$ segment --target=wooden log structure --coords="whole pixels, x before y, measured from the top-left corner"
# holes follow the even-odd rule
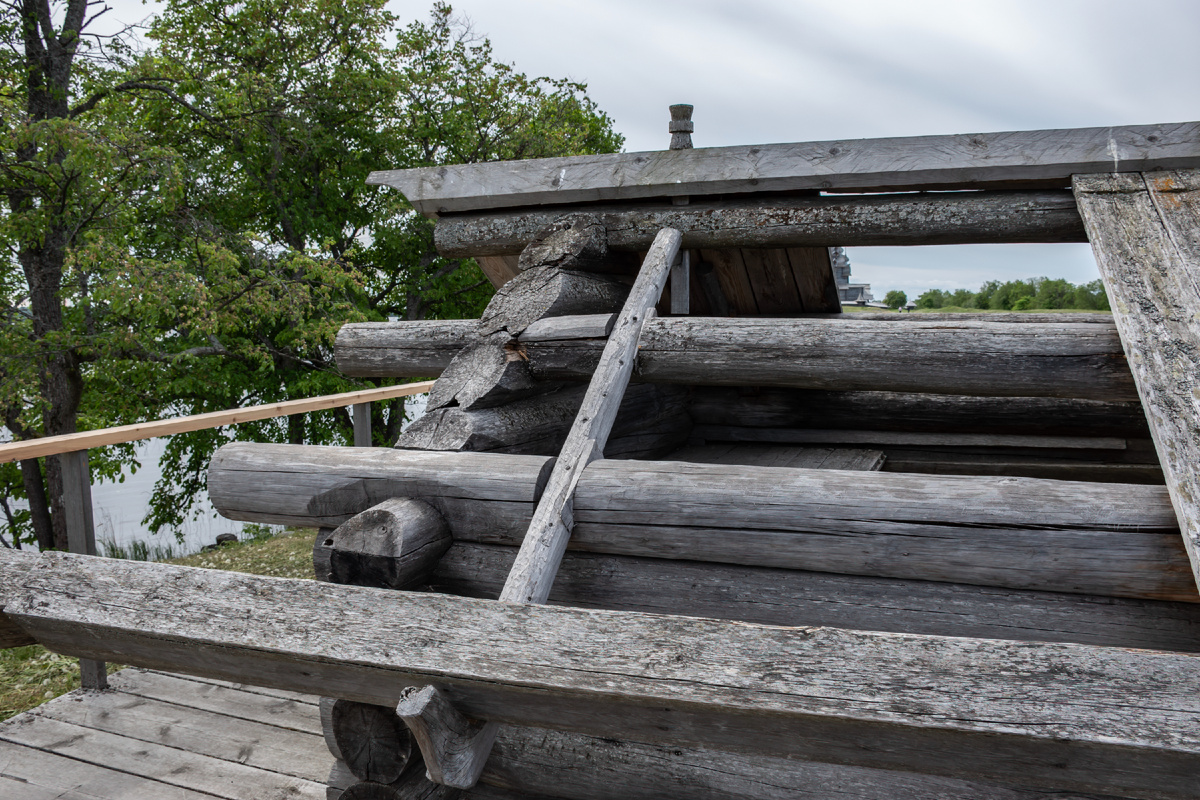
[[[536,606],[343,586],[54,553],[32,554],[0,552],[0,582],[9,586],[3,612],[46,646],[69,655],[161,668],[383,705],[395,702],[407,686],[436,683],[460,711],[474,718],[633,740],[991,781],[1036,789],[1080,791],[1162,800],[1193,797],[1200,756],[1200,661],[1191,655],[1068,644],[1027,643],[811,628],[786,628],[694,618]]]
[[[1198,598],[1167,494],[1163,487],[1046,480],[607,460],[587,466],[576,485],[571,550],[702,561],[1086,594],[1195,602]],[[393,451],[237,443],[224,446],[213,459],[209,477],[211,501],[228,518],[279,524],[336,525],[390,495],[420,497],[436,507],[446,519],[454,540],[514,546],[522,541],[551,460],[532,456]]]
[[[1080,242],[1088,241],[1071,192],[1061,190],[878,195],[855,197],[770,197],[752,200],[692,202],[685,206],[656,202],[633,205],[589,206],[575,210],[560,206],[500,212],[458,214],[441,217],[435,229],[435,243],[442,256],[454,258],[517,254],[550,226],[568,226],[578,219],[607,231],[606,248],[615,252],[644,252],[659,229],[669,226],[683,231],[682,247],[695,249],[981,243]]]
[[[1116,329],[1111,323],[1077,322],[991,322],[974,319],[925,321],[913,314],[904,323],[854,319],[852,314],[836,318],[798,319],[653,318],[645,323],[638,348],[636,378],[643,382],[738,386],[771,386],[848,391],[883,391],[958,395],[1077,398],[1121,402],[1135,401],[1137,396]],[[565,333],[551,340],[552,326],[544,323],[534,340],[517,339],[517,358],[528,363],[532,376],[550,380],[590,378],[605,339]],[[338,348],[338,362],[362,363],[362,350],[382,351],[384,347],[363,347],[370,334],[360,330],[357,348]],[[387,355],[391,372],[408,373],[400,348]]]

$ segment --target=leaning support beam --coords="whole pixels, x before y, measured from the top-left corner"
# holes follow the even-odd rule
[[[573,524],[572,504],[575,489],[587,465],[602,457],[633,370],[642,325],[661,295],[679,250],[680,231],[665,228],[655,239],[608,338],[598,364],[542,494],[500,596],[501,601],[538,604],[545,603],[569,540]],[[431,687],[425,687],[422,694],[397,709],[421,745],[431,781],[461,788],[474,787],[485,764],[498,729],[495,720],[471,724]]]
[[[1074,593],[1191,602],[1200,602],[1166,490],[1160,486],[1092,483],[1023,478],[914,474],[614,460],[601,460],[585,468],[574,493],[571,549],[593,552]],[[241,444],[225,445],[214,458],[209,477],[212,502],[225,517],[274,523],[325,524],[338,502],[376,504],[388,490],[396,496],[421,496],[441,511],[455,540],[516,546],[522,544],[533,509],[532,501],[500,502],[500,498],[541,497],[534,482],[550,459],[515,455],[371,452],[373,460],[362,458],[363,449]],[[429,456],[429,462],[406,461],[413,456]],[[427,476],[424,483],[405,469]]]
[[[1079,175],[1074,180],[1075,189],[1105,286],[1112,302],[1115,319],[1136,381],[1197,582],[1200,583],[1200,340],[1200,171],[1135,175]]]
[[[1200,765],[1200,658],[1140,650],[753,625],[692,618],[560,608],[361,588],[57,553],[33,555],[1,551],[0,584],[10,586],[3,611],[43,644],[70,655],[190,673],[384,705],[397,703],[406,686],[434,684],[468,717],[593,735],[878,768],[990,779],[1045,790],[1056,789],[1162,800],[1193,798]],[[23,575],[18,563],[31,561],[34,567]]]
[[[665,197],[747,193],[815,190],[864,191],[969,188],[1018,184],[1065,187],[1073,174],[1200,167],[1200,122],[1174,124],[831,141],[595,155],[520,161],[467,164],[371,173],[367,182],[400,190],[417,211],[428,216],[481,209]]]
[[[852,314],[816,319],[715,318],[691,317],[647,319],[638,345],[636,381],[696,385],[766,386],[849,391],[885,391],[958,395],[1077,398],[1121,402],[1138,400],[1116,328],[1110,323],[1082,322],[991,322],[972,318],[925,321],[918,315],[904,322],[857,320]],[[596,366],[606,340],[566,333],[559,339],[546,337],[553,327],[544,325],[535,339],[517,338],[514,357],[527,360],[533,376],[545,380],[588,380]],[[379,355],[387,346],[374,348],[371,356],[362,355],[370,335],[362,330],[358,345],[337,349],[338,364],[360,364],[370,357],[383,375],[404,375],[414,370],[404,362],[405,349],[395,347],[386,358]],[[379,342],[397,336],[393,329],[380,329]]]
[[[644,251],[662,226],[683,230],[683,248],[701,249],[785,247],[1040,242],[1081,242],[1087,240],[1072,194],[1064,189],[1035,192],[960,192],[941,194],[847,197],[777,198],[719,203],[697,202],[682,206],[663,203],[598,207],[576,210],[560,207],[485,214],[465,214],[441,218],[434,231],[435,243],[442,256],[457,258],[518,253],[547,226],[580,218],[595,220],[607,230],[607,248],[619,252]]]
[[[603,454],[632,374],[640,335],[647,316],[659,299],[679,249],[680,231],[664,228],[656,238],[605,345],[583,401],[554,466],[502,595],[501,600],[526,603],[545,603],[571,533],[573,495],[584,469]]]

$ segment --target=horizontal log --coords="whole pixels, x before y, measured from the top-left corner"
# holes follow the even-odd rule
[[[903,324],[840,320],[678,318],[649,319],[643,329],[637,367],[639,379],[647,382],[722,385],[763,385],[859,391],[875,390],[941,394],[1030,397],[1039,396],[1128,401],[1137,397],[1115,328],[1111,325],[914,322]],[[561,373],[530,346],[530,367],[537,374],[553,378]],[[579,369],[578,343],[563,343],[564,355],[553,363]]]
[[[1199,602],[1165,490],[1161,487],[1027,479],[792,469],[667,462],[605,462],[591,464],[577,486],[572,547],[584,551],[782,567],[815,571],[1191,602]]]
[[[1030,479],[906,474],[613,460],[603,460],[587,467],[576,488],[571,549],[595,552],[1087,594],[1199,602],[1166,492],[1162,487]],[[238,444],[221,448],[210,469],[213,503],[223,515],[269,522],[300,519],[332,510],[329,498],[351,498],[374,506],[387,490],[406,497],[416,490],[445,516],[455,540],[512,546],[521,543],[531,510],[530,502],[500,503],[482,496],[481,483],[494,498],[501,483],[512,499],[532,496],[547,460],[486,454],[410,453],[444,460],[412,463],[437,475],[423,480],[404,475],[408,463],[385,450]],[[438,493],[473,496],[452,505]]]
[[[1074,793],[1068,798],[1057,792],[1043,792],[955,778],[700,749],[616,740],[543,729],[501,726],[492,754],[477,786],[461,795],[464,800],[613,800],[612,787],[619,787],[621,800],[659,800],[664,797],[686,796],[692,800],[826,800],[833,795],[842,800],[1108,800],[1114,799]],[[338,800],[341,791],[357,781],[344,764],[337,762],[329,777],[330,800]],[[423,794],[386,796],[387,800],[438,800]],[[419,786],[417,792],[430,792],[433,787]]]
[[[35,563],[9,593],[4,612],[55,652],[386,705],[395,703],[406,686],[437,684],[459,711],[477,719],[618,738],[966,778],[979,777],[1046,790],[1091,791],[1157,800],[1192,798],[1200,762],[1200,660],[1190,655],[1115,648],[757,625],[684,617],[561,608],[362,588],[58,553],[34,555],[2,551],[0,555],[0,583],[13,584],[10,564],[31,559]]]
[[[697,202],[682,206],[665,203],[592,207],[581,210],[559,207],[535,208],[512,212],[444,216],[434,230],[435,246],[445,258],[517,254],[549,225],[577,218],[594,220],[607,229],[607,248],[616,251],[645,251],[661,227],[674,227],[684,232],[684,248],[741,248],[1041,242],[1083,242],[1087,240],[1072,193],[1063,189],[1037,192],[963,192],[892,196],[769,198],[728,202]]]
[[[400,447],[438,451],[448,450],[543,455],[557,455],[583,400],[586,387],[573,385],[548,394],[522,399],[501,407],[469,410],[453,407],[429,411],[409,427],[397,442]],[[625,394],[612,436],[605,449],[606,456],[644,458],[664,455],[682,444],[690,432],[691,422],[685,411],[686,393],[676,387],[632,386]]]
[[[1047,641],[1200,653],[1200,604],[1103,597],[1044,591],[1025,591],[978,586],[641,557],[572,552],[565,557],[550,596],[551,603],[578,607],[705,617],[784,626],[828,626],[851,629],[1027,641]],[[433,590],[470,597],[497,598],[517,548],[458,541],[439,562],[430,580]]]
[[[1136,393],[1113,323],[1103,315],[1060,316],[1052,322],[994,321],[989,315],[963,315],[948,319],[927,320],[924,315],[890,315],[891,319],[861,319],[869,315],[846,314],[796,319],[657,318],[646,321],[640,344],[637,377],[641,381],[716,385],[775,386],[846,391],[893,391],[909,393],[1080,398],[1118,402],[1136,402]],[[514,357],[526,358],[533,376],[546,380],[590,378],[604,343],[596,315],[535,322],[534,336],[519,336]],[[337,360],[342,369],[372,369],[375,377],[406,375],[429,366],[425,360],[414,366],[406,360],[415,347],[415,339],[405,340],[391,324],[373,337],[367,325],[356,331],[354,340],[338,341]]]
[[[367,183],[397,188],[419,212],[428,216],[483,209],[665,197],[816,190],[866,191],[985,187],[1018,184],[1067,187],[1073,174],[1191,168],[1200,166],[1200,122],[1171,124],[813,142],[594,155],[521,161],[466,164],[370,173]]]
[[[236,520],[333,528],[389,498],[408,497],[426,499],[446,518],[453,531],[500,530],[515,536],[522,535],[550,471],[552,459],[544,457],[431,452],[387,449],[232,443],[219,449],[210,463],[208,481],[210,500],[222,515]]]
[[[1072,792],[1069,798],[1059,793],[1007,787],[981,781],[755,755],[625,741],[541,729],[503,726],[480,784],[520,793],[521,800],[536,800],[550,795],[571,800],[612,800],[617,786],[621,800],[657,800],[681,797],[698,800],[932,800],[1106,800]],[[466,800],[492,800],[492,796],[478,797],[476,790],[466,795]]]
[[[1149,433],[1139,401],[1112,402],[1072,398],[988,397],[872,391],[856,392],[752,387],[695,387],[687,408],[697,425],[733,425],[751,428],[814,428],[936,433],[992,433],[1002,435],[1060,436],[1112,436],[1126,439],[1147,437]]]
[[[437,377],[461,349],[477,340],[478,320],[428,320],[369,323],[351,323],[342,326],[335,340],[335,351],[339,372],[352,377]]]

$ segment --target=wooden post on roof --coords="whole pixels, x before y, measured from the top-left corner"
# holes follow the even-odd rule
[[[690,310],[690,254],[685,250],[671,268],[670,279],[670,312],[674,315],[688,315]],[[669,150],[693,149],[691,136],[695,126],[691,118],[694,106],[687,104],[670,105],[671,121],[668,128],[672,135]],[[674,205],[687,205],[691,200],[686,196],[677,196],[672,198]]]
[[[1166,172],[1077,175],[1072,179],[1075,193],[1113,310],[1114,317],[1145,412],[1196,579],[1200,585],[1200,410],[1200,170]]]

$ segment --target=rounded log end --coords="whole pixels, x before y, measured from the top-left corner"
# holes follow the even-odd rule
[[[451,545],[452,539],[448,524],[439,512],[427,502],[409,498],[394,498],[385,501],[355,516],[333,531],[322,545],[329,549],[329,574],[332,581],[337,583],[382,588],[403,589],[421,584],[435,567],[438,560]]]

